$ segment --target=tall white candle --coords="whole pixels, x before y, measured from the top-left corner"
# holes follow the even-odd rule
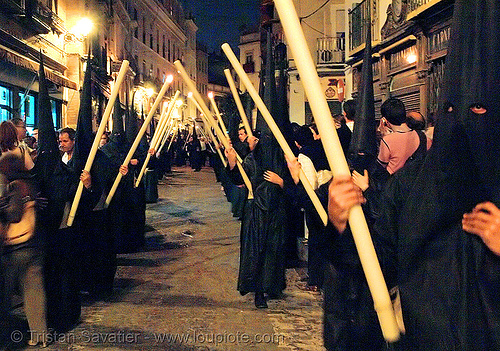
[[[89,172],[95,158],[100,142],[102,136],[104,132],[113,108],[122,83],[126,75],[129,65],[129,61],[123,60],[122,64],[112,89],[111,94],[101,120],[98,130],[96,134],[88,157],[84,169]],[[80,181],[71,207],[67,222],[67,226],[72,226],[79,204],[83,190],[83,182]]]
[[[163,134],[166,130],[167,125],[170,119],[171,113],[176,100],[181,92],[177,90],[175,95],[167,105],[164,110],[159,120],[158,126],[150,142],[150,149],[152,149],[156,152],[158,145],[161,141]],[[135,187],[138,187],[146,170],[149,163],[152,154],[148,152],[148,153],[135,183]]]
[[[248,199],[253,199],[253,188],[251,182],[242,165],[241,159],[239,155],[237,154],[236,153],[237,158],[237,162],[236,162],[238,169],[247,188],[249,192],[248,195]],[[195,104],[200,111],[203,111],[200,105],[192,96],[190,97],[194,100]],[[201,115],[204,120],[210,124],[210,123],[204,113],[202,112]],[[228,144],[228,140],[224,138],[223,138],[225,142],[228,146],[225,148],[228,149],[232,147]],[[218,149],[220,153],[220,148],[218,148]],[[226,167],[225,159],[224,163]],[[209,128],[210,134],[211,132]]]
[[[242,121],[248,136],[253,136],[252,130],[251,128],[247,117],[237,90],[235,83],[232,77],[229,69],[225,69],[224,72],[234,99]]]
[[[275,8],[279,14],[281,23],[298,70],[317,126],[320,133],[325,152],[334,175],[351,175],[339,140],[330,110],[320,84],[319,78],[295,9],[292,0],[274,0]],[[393,342],[399,339],[399,329],[386,285],[375,251],[364,215],[360,206],[356,206],[351,209],[349,216],[349,222],[358,252],[372,296],[384,337],[388,342]]]
[[[261,98],[238,60],[227,43],[224,43],[222,48],[239,77],[257,106],[269,127],[282,149],[289,159],[296,158],[287,142]],[[327,214],[317,195],[314,191],[303,170],[301,168],[299,176],[302,183],[317,212],[326,227],[328,218]]]
[[[222,131],[225,135],[225,137],[229,139],[228,131],[223,120],[217,105],[214,98],[214,95],[211,91],[208,95],[209,99],[211,103],[217,118],[221,127]]]
[[[165,81],[152,106],[149,112],[147,117],[143,123],[131,147],[122,164],[123,165],[127,166],[132,158],[139,144],[155,113],[158,106],[172,81],[173,76],[169,76]],[[107,197],[105,201],[105,207],[108,208],[111,201],[122,178],[122,175],[119,171]]]
[[[213,134],[210,128],[210,124],[206,120],[204,116],[204,113],[201,107],[198,103],[194,98],[194,97],[192,93],[188,94],[188,98],[194,103],[197,109],[201,114],[202,117],[204,121],[204,123],[208,124],[209,126],[207,129],[212,140],[215,146],[221,160],[225,168],[227,165],[226,161],[225,159],[221,152],[220,147],[218,147],[219,143],[218,141]]]

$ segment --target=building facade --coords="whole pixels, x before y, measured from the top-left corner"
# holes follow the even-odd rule
[[[420,111],[426,118],[436,112],[443,75],[448,43],[450,32],[450,27],[454,1],[448,0],[365,0],[357,4],[352,3],[349,12],[349,21],[350,35],[348,64],[351,68],[351,77],[354,95],[358,91],[364,46],[365,20],[366,16],[369,10],[372,18],[372,29],[375,34],[373,45],[373,70],[376,105],[376,113],[379,114],[379,106],[386,98],[393,97],[401,99],[405,104],[408,111]]]
[[[365,43],[368,13],[370,13],[372,42],[372,58],[376,112],[379,118],[381,103],[390,97],[400,98],[405,104],[408,111],[419,111],[426,117],[435,113],[437,106],[444,67],[454,0],[334,0],[326,2],[321,0],[294,0],[294,4],[323,88],[332,114],[341,113],[341,100],[356,98],[359,88]],[[292,56],[288,52],[289,62],[289,88],[290,120],[300,124],[312,122],[312,117],[304,90]],[[257,88],[260,81],[259,77],[261,61],[262,36],[257,32],[242,36],[240,40],[240,60]],[[271,23],[274,45],[282,41],[286,43],[272,0],[261,0],[263,22]]]
[[[174,81],[167,95],[172,95],[178,88],[185,104],[187,93],[183,80],[176,73],[173,63],[177,59],[181,60],[191,78],[196,81],[196,24],[184,11],[178,0],[72,0],[0,0],[0,118],[4,120],[15,117],[25,118],[28,127],[36,127],[38,83],[36,78],[41,54],[43,56],[47,77],[51,84],[49,91],[52,101],[55,127],[75,126],[79,105],[79,89],[82,82],[86,58],[90,51],[98,68],[93,76],[94,84],[94,115],[97,122],[102,114],[110,91],[110,82],[118,71],[123,60],[130,61],[129,73],[121,90],[120,101],[133,103],[139,113],[143,109],[147,110],[152,100],[137,92],[158,91],[168,75],[173,73]],[[88,18],[93,25],[92,32],[83,34],[80,22],[83,18]],[[188,105],[181,110],[188,114],[193,107]]]
[[[0,119],[4,120],[16,117],[24,118],[29,128],[33,128],[37,123],[37,107],[38,85],[37,76],[40,58],[43,57],[47,78],[50,83],[49,92],[51,98],[53,117],[56,126],[62,126],[62,116],[66,113],[70,99],[78,89],[80,81],[80,75],[74,72],[68,57],[66,49],[70,50],[73,40],[77,42],[82,39],[69,30],[77,21],[72,22],[67,20],[67,16],[72,10],[65,1],[54,1],[50,0],[38,1],[2,0],[0,4],[0,77]],[[76,8],[81,7],[79,1],[75,1],[71,4]]]

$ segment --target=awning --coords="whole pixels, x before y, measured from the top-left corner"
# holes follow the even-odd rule
[[[39,67],[39,63],[32,60],[12,50],[0,45],[0,60],[16,65],[36,74],[38,73]],[[57,85],[66,87],[71,89],[78,90],[78,85],[64,76],[55,71],[45,67],[45,74],[47,79]]]

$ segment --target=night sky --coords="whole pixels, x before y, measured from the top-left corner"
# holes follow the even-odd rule
[[[207,45],[209,52],[218,51],[223,43],[228,42],[234,50],[237,50],[237,46],[239,42],[239,30],[240,26],[245,25],[250,28],[257,25],[259,20],[259,10],[260,0],[181,0],[184,9],[191,12],[195,18],[195,22],[198,27],[197,39]]]

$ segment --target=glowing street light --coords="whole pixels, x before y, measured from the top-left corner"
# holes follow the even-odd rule
[[[71,32],[77,39],[81,40],[87,36],[92,31],[93,27],[93,22],[88,18],[84,17],[79,20],[72,29]]]

